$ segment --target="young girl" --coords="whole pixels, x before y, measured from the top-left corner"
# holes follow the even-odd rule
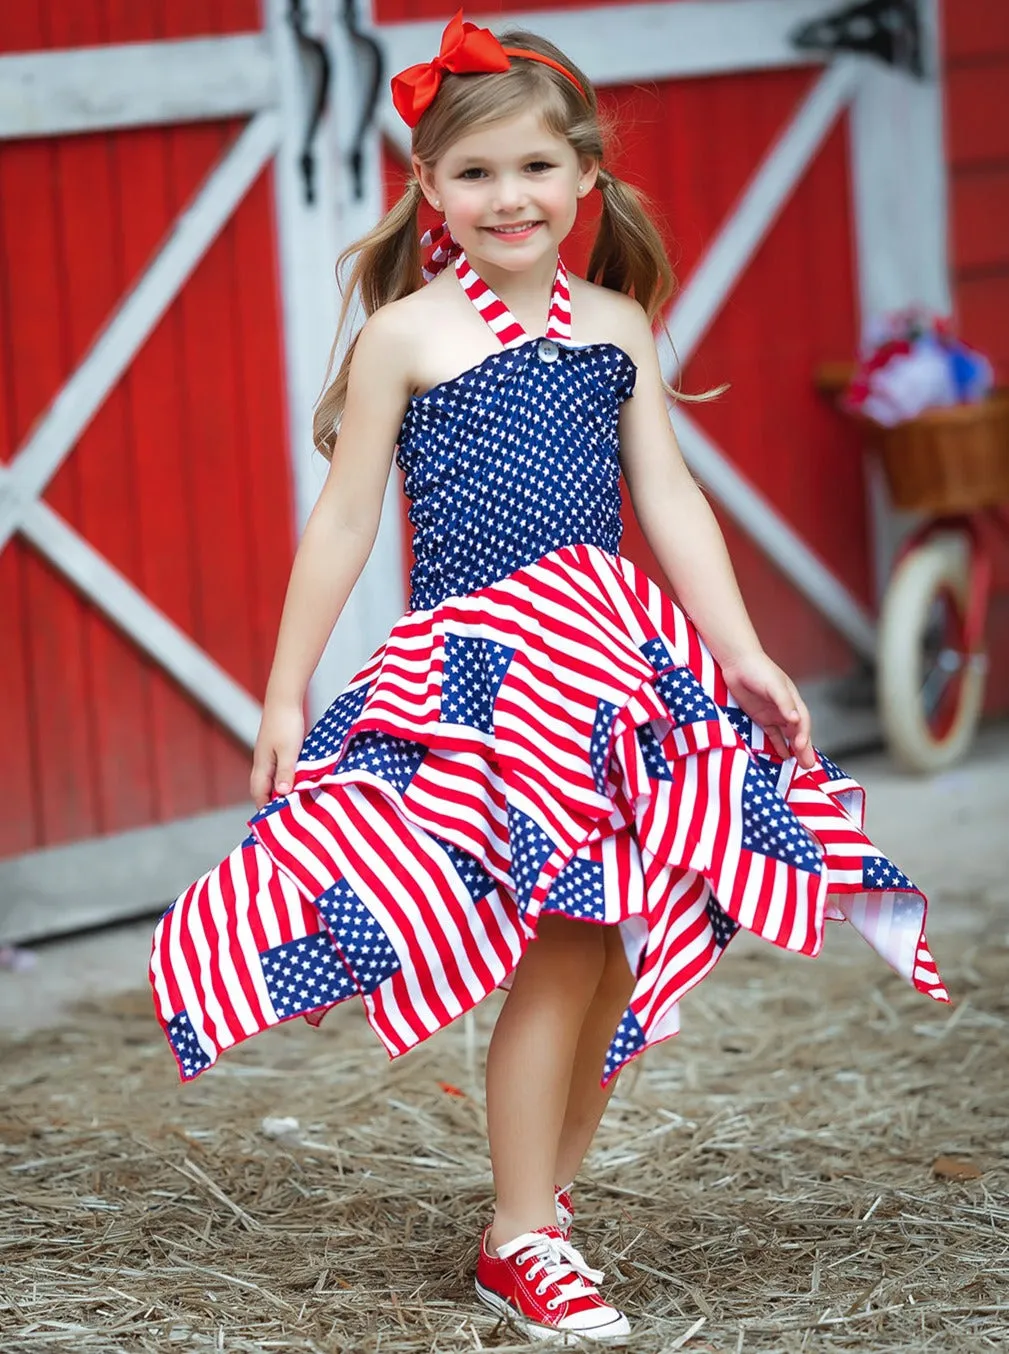
[[[848,919],[918,990],[947,999],[924,939],[924,897],[861,833],[861,789],[811,746],[808,715],[791,681],[762,650],[743,606],[714,516],[683,464],[672,433],[651,328],[671,290],[670,268],[637,193],[605,168],[595,95],[584,75],[552,44],[525,31],[497,39],[459,16],[446,27],[440,56],[393,79],[395,106],[413,129],[413,181],[383,221],[357,246],[353,281],[369,315],[318,409],[317,441],[333,463],[295,559],[254,758],[251,835],[168,911],[156,933],[151,970],[159,1012],[185,1079],[199,1074],[230,1044],[298,1013],[312,1020],[355,993],[390,1055],[402,1054],[502,985],[510,985],[487,1057],[487,1123],[496,1199],[492,1221],[475,1248],[478,1296],[534,1338],[622,1340],[629,1328],[570,1239],[573,1182],[622,1065],[676,1030],[678,1000],[709,971],[741,924],[782,948],[816,955],[827,918]],[[305,739],[302,712],[307,682],[373,543],[394,450],[415,529],[410,609]],[[620,552],[620,470],[649,545],[688,616]],[[586,280],[568,275],[558,253],[586,196],[601,193],[602,217]],[[422,197],[445,218],[422,269],[417,220]]]

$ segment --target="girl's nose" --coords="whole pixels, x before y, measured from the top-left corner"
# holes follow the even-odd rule
[[[521,180],[507,176],[498,180],[493,203],[495,210],[502,212],[514,210],[522,205],[526,199],[525,186]]]

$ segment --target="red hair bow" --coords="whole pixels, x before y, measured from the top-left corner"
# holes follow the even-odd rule
[[[562,74],[585,99],[585,92],[575,76],[560,63],[549,56],[522,48],[504,47],[490,31],[464,21],[461,8],[444,29],[440,53],[430,62],[413,65],[391,79],[392,97],[396,109],[410,127],[415,127],[423,114],[433,101],[440,87],[444,73],[465,74],[503,72],[510,68],[509,57],[515,56],[539,62]]]
[[[510,68],[509,59],[499,41],[490,31],[463,20],[461,8],[447,26],[443,34],[440,52],[432,61],[412,66],[392,78],[392,98],[398,112],[410,127],[414,127],[435,98],[445,72],[457,74],[504,72]]]

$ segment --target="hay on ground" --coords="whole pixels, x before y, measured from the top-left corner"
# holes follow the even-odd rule
[[[356,1010],[336,1011],[319,1032],[295,1022],[235,1050],[199,1081],[181,1089],[144,992],[81,1008],[70,1025],[1,1042],[0,1349],[19,1351],[360,1351],[364,1354],[440,1354],[529,1348],[476,1305],[470,1287],[474,1242],[488,1214],[490,1184],[483,1136],[479,1060],[463,1022],[391,1065]],[[607,1293],[633,1316],[635,1353],[781,1351],[963,1352],[1005,1348],[1008,1338],[1009,949],[996,927],[996,944],[961,937],[938,948],[958,1006],[937,1008],[889,975],[853,936],[832,930],[826,955],[811,963],[740,937],[718,971],[683,1003],[684,1033],[626,1071],[577,1192],[576,1242],[608,1273]],[[976,1179],[932,1171],[942,1156],[977,1167]],[[492,999],[478,1012],[476,1049],[482,1049],[494,1015]]]

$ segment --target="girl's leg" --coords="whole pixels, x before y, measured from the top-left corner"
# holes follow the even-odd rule
[[[556,1223],[554,1188],[560,1136],[566,1113],[573,1068],[587,1013],[601,982],[605,959],[605,943],[601,927],[548,915],[539,919],[537,939],[529,945],[519,964],[489,1046],[487,1064],[487,1106],[489,1143],[496,1195],[495,1216],[488,1245],[498,1248],[522,1233]]]
[[[601,927],[605,952],[604,967],[595,993],[585,1015],[576,1051],[556,1161],[555,1183],[563,1187],[573,1181],[592,1140],[617,1080],[613,1077],[604,1090],[600,1085],[606,1051],[633,992],[635,978],[628,964],[622,940],[616,926]]]

